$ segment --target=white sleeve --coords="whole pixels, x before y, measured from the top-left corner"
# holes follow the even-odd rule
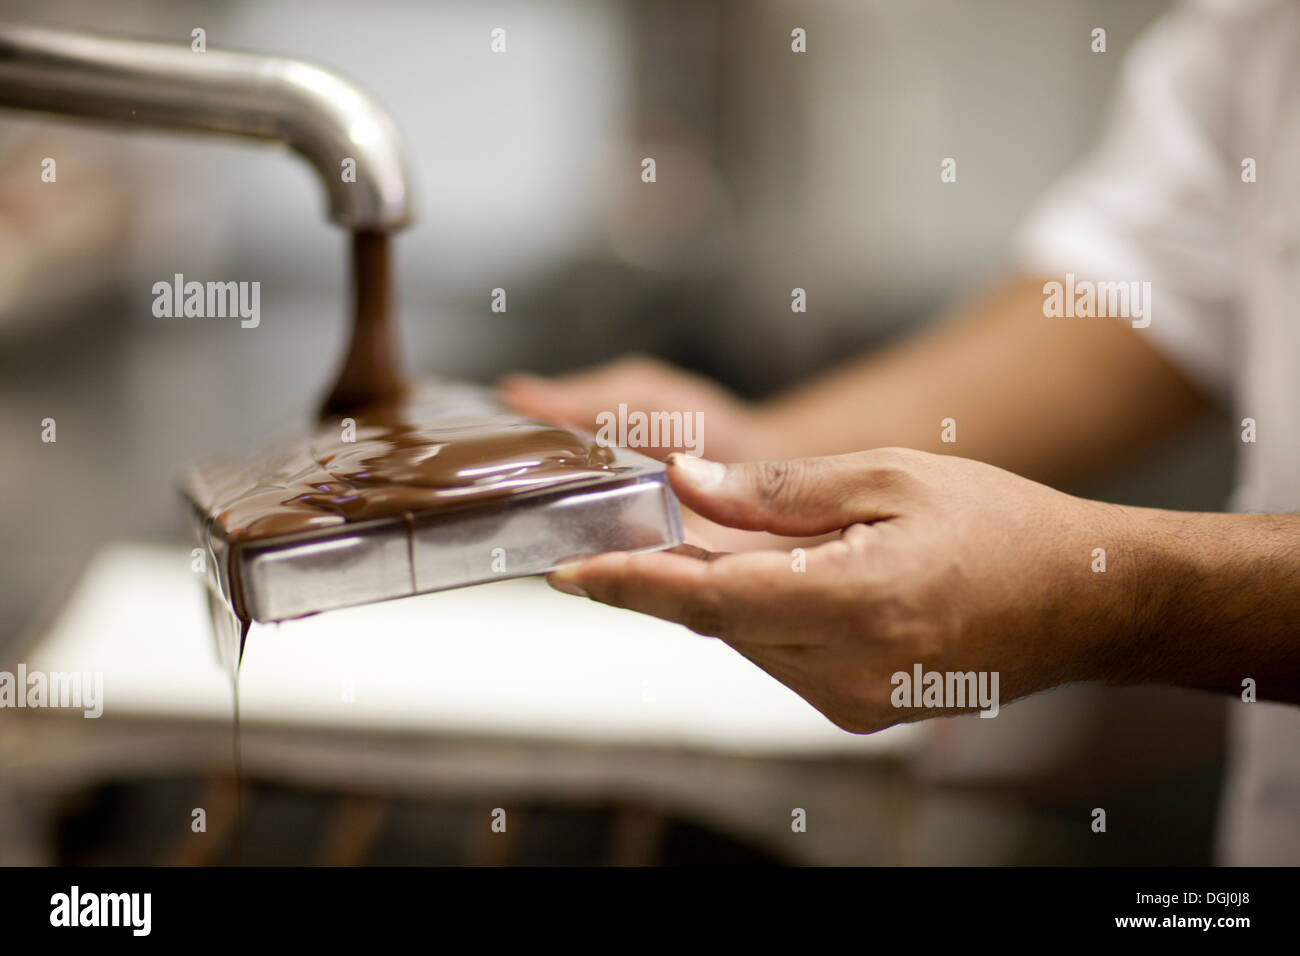
[[[1231,188],[1240,182],[1239,161],[1225,154],[1233,85],[1229,17],[1221,3],[1182,4],[1155,24],[1134,46],[1123,67],[1116,101],[1098,146],[1046,196],[1021,229],[1015,245],[1016,264],[1031,275],[1062,279],[1066,272],[1090,281],[1150,281],[1150,326],[1140,331],[1192,378],[1216,394],[1226,395],[1232,388],[1234,336],[1230,334],[1237,285],[1230,240],[1232,221]]]

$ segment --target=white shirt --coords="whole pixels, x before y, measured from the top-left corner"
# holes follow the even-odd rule
[[[1194,0],[1175,7],[1136,44],[1125,63],[1116,104],[1100,144],[1046,198],[1022,231],[1019,256],[1022,267],[1035,274],[1105,281],[1151,281],[1151,324],[1139,331],[1195,379],[1256,424],[1256,442],[1241,444],[1234,511],[1300,512],[1300,186],[1300,3],[1293,0]],[[1300,865],[1300,706],[1235,702],[1230,705],[1232,753],[1220,827],[1219,853],[1223,863]],[[1242,181],[1252,160],[1256,182]],[[1266,695],[1268,674],[1254,676]]]

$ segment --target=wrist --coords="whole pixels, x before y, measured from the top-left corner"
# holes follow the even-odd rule
[[[1122,683],[1140,683],[1163,680],[1167,675],[1171,656],[1179,652],[1176,620],[1180,597],[1187,586],[1192,556],[1187,546],[1189,516],[1177,512],[1121,506],[1124,529],[1117,572],[1124,576],[1122,619],[1125,631],[1120,638],[1125,653],[1111,665]]]
[[[1173,514],[1076,498],[1079,507],[1066,547],[1051,546],[1058,556],[1059,573],[1055,575],[1056,632],[1069,638],[1069,648],[1062,661],[1069,672],[1062,679],[1096,681],[1114,684],[1135,684],[1156,680],[1169,649],[1169,624],[1178,595],[1178,582],[1186,580],[1180,565],[1187,559],[1167,542],[1178,537]]]

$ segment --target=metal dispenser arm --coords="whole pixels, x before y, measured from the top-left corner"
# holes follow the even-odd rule
[[[348,229],[387,232],[405,227],[412,219],[410,180],[402,138],[387,112],[356,87],[329,71],[301,61],[222,51],[195,52],[182,46],[119,39],[22,26],[0,25],[0,105],[131,125],[204,131],[283,142],[306,158],[318,174],[328,196],[330,220]],[[344,181],[343,160],[355,160],[355,181]]]

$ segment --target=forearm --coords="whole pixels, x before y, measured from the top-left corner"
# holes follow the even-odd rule
[[[1167,683],[1240,693],[1247,678],[1254,680],[1258,698],[1300,703],[1300,515],[1245,515],[1189,513],[1125,508],[1128,544],[1111,555],[1106,575],[1132,575],[1132,627],[1105,636],[1090,650],[1089,659],[1096,678],[1123,683]]]
[[[1208,402],[1136,331],[1120,320],[1100,318],[1048,318],[1043,315],[1043,280],[1020,277],[1008,281],[945,322],[899,346],[871,355],[767,403],[759,411],[761,432],[770,437],[771,457],[795,458],[894,445],[978,459],[1045,482],[1067,479],[1113,463],[1205,410]],[[956,442],[940,439],[943,419],[955,421]]]

